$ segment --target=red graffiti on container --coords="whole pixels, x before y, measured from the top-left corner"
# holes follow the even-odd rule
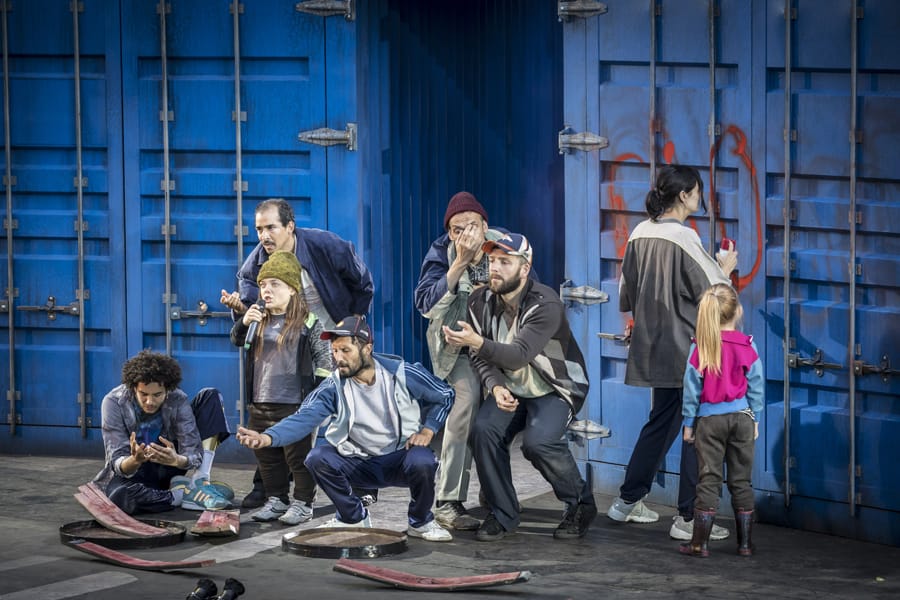
[[[749,171],[755,209],[756,225],[756,254],[752,268],[748,274],[739,276],[734,281],[735,288],[739,291],[745,288],[751,282],[758,272],[762,263],[763,235],[761,217],[761,204],[759,188],[757,178],[757,171],[749,152],[746,135],[740,128],[734,125],[729,125],[726,129],[726,136],[721,136],[710,150],[710,171],[712,171],[713,161],[719,151],[723,139],[727,136],[731,136],[734,141],[734,146],[730,152],[740,158],[742,163]],[[718,206],[713,181],[710,191],[710,198],[714,205],[713,209],[718,216]],[[719,221],[721,237],[726,237],[724,222]]]

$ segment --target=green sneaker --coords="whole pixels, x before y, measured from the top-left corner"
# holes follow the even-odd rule
[[[215,491],[211,486],[201,485],[194,485],[186,476],[177,476],[172,479],[170,490],[174,490],[179,489],[183,492],[181,508],[188,510],[202,511],[209,510],[220,510],[230,507],[230,502]]]

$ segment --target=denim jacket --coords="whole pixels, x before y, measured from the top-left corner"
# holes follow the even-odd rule
[[[121,472],[121,462],[131,455],[130,446],[130,434],[139,430],[135,410],[135,396],[127,386],[121,384],[109,392],[103,399],[101,407],[102,423],[102,434],[105,452],[105,466],[94,478],[95,483],[104,487],[114,476],[132,477]],[[161,436],[173,442],[179,454],[186,456],[188,460],[187,471],[200,466],[203,455],[200,436],[188,396],[179,388],[169,392],[160,409],[162,420]]]

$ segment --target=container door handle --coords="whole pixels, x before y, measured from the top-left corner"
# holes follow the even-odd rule
[[[878,365],[873,365],[867,364],[863,361],[854,361],[854,373],[858,376],[862,376],[872,374],[880,374],[884,382],[887,383],[891,375],[895,375],[899,372],[895,369],[892,370],[889,357],[886,354],[882,356],[881,361]]]
[[[789,368],[798,368],[806,366],[812,366],[817,376],[822,377],[825,369],[842,369],[843,365],[835,363],[829,363],[824,361],[824,354],[822,349],[817,349],[812,357],[802,357],[797,353],[790,353],[787,355]]]
[[[79,313],[79,304],[75,302],[65,306],[57,306],[55,296],[48,296],[47,302],[43,305],[26,306],[26,305],[16,306],[16,309],[28,312],[47,312],[48,320],[56,320],[57,313],[69,314],[77,317]]]

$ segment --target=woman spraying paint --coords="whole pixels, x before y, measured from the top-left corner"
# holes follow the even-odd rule
[[[680,553],[704,557],[709,556],[708,543],[719,500],[723,479],[722,464],[727,464],[728,484],[737,527],[737,553],[742,556],[752,556],[751,534],[754,505],[754,497],[751,481],[755,440],[758,436],[758,417],[764,407],[764,379],[762,366],[753,338],[737,330],[743,311],[733,287],[719,284],[712,287],[704,293],[699,304],[695,340],[691,347],[683,384],[684,441],[695,444],[699,467],[699,480],[696,490],[693,535],[691,541],[680,546]]]

